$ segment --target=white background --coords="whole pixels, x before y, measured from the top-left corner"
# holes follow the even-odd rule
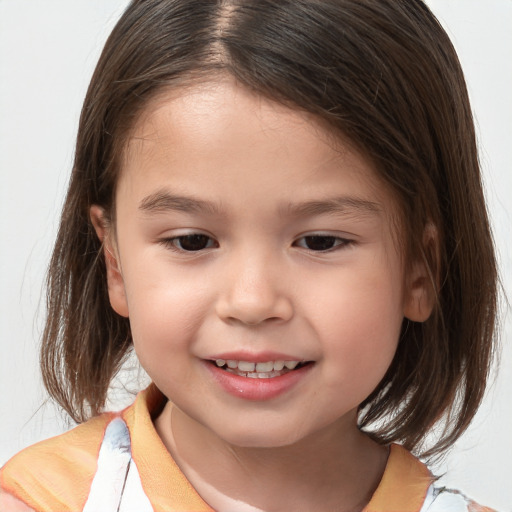
[[[120,0],[0,0],[0,466],[20,448],[66,429],[64,417],[46,403],[38,372],[38,349],[44,306],[41,291],[72,159],[79,113],[87,84],[106,37],[127,1]],[[478,128],[485,185],[499,256],[504,287],[512,296],[512,0],[429,0],[429,4],[452,37],[465,70]],[[443,481],[462,490],[479,501],[503,512],[512,510],[512,347],[512,314],[504,305],[502,324],[503,356],[498,376],[472,426],[437,470],[448,473]]]

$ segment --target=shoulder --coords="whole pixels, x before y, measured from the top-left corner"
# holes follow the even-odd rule
[[[0,471],[1,505],[0,511],[30,511],[32,508],[21,508],[20,502],[37,510],[81,510],[87,498],[91,482],[96,471],[98,454],[107,425],[114,416],[108,413],[92,419],[61,435],[38,443],[23,450],[8,461]]]
[[[467,497],[458,490],[448,489],[444,487],[436,487],[433,484],[429,489],[423,507],[420,512],[495,512],[493,509],[479,505]]]
[[[435,478],[427,466],[402,446],[393,443],[390,447],[388,462],[380,483],[364,512],[393,512],[409,510],[419,512],[494,512],[492,509],[480,506],[466,497],[458,491],[448,489],[438,485]]]

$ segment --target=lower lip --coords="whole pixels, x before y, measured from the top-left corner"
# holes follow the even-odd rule
[[[236,397],[251,401],[261,401],[270,400],[284,394],[298,384],[307,375],[314,365],[311,363],[277,377],[267,378],[255,378],[243,377],[229,372],[220,368],[209,362],[205,362],[208,369],[212,374],[215,379],[225,391]]]

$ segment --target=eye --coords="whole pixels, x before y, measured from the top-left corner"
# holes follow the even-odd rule
[[[349,245],[352,241],[330,235],[309,235],[299,238],[293,245],[304,248],[305,248],[311,251],[320,252],[325,252]]]
[[[184,235],[162,240],[163,243],[173,249],[188,252],[195,252],[219,246],[218,245],[215,240],[208,236],[203,234],[191,234],[187,235]]]

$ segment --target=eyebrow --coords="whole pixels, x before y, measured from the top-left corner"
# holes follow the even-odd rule
[[[382,208],[378,203],[355,197],[344,196],[332,198],[296,203],[289,203],[280,207],[278,212],[280,216],[297,217],[304,217],[329,214],[360,215],[369,215],[374,216],[382,213]],[[139,208],[142,212],[158,214],[173,211],[210,215],[221,215],[221,208],[215,203],[190,196],[175,195],[165,190],[160,190],[145,197],[139,204]]]
[[[198,213],[212,215],[219,214],[220,208],[214,203],[188,196],[175,195],[168,192],[160,190],[145,197],[139,204],[139,210],[148,213],[164,213],[170,211],[177,211],[185,213]]]
[[[375,216],[382,214],[382,207],[377,203],[367,200],[359,198],[347,196],[324,199],[322,200],[311,201],[300,203],[289,203],[280,209],[280,214],[296,217],[303,217],[330,214],[351,214]]]

